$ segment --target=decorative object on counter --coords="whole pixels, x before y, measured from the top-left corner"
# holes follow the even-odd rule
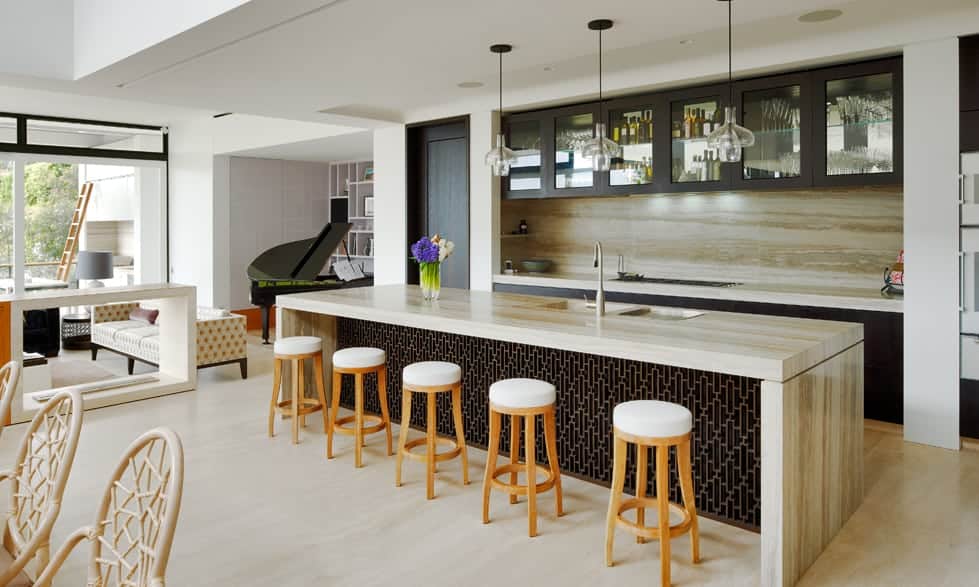
[[[519,234],[528,234],[529,229],[526,220],[522,219],[520,222],[519,227]]]
[[[455,247],[453,242],[443,238],[437,234],[430,238],[424,236],[411,246],[412,259],[419,264],[420,272],[420,283],[424,300],[438,300],[440,292],[440,267],[442,262],[451,255]]]
[[[490,166],[493,175],[499,177],[509,176],[510,168],[518,160],[516,154],[506,146],[506,138],[502,131],[497,133],[495,146],[485,155],[485,164]],[[499,114],[501,121],[503,116],[502,87],[503,89],[502,66],[503,54],[511,52],[513,47],[508,44],[495,44],[490,47],[491,51],[499,56]]]
[[[594,136],[586,142],[582,150],[583,155],[590,158],[592,163],[592,170],[600,172],[610,171],[612,159],[622,158],[622,149],[620,145],[607,137],[604,109],[603,94],[603,53],[602,36],[604,31],[612,28],[613,21],[606,19],[599,19],[588,22],[588,29],[598,32],[599,42],[598,46],[599,64],[599,116],[595,126]]]
[[[749,130],[737,124],[737,115],[734,99],[732,57],[733,50],[732,37],[732,6],[733,0],[717,0],[728,4],[728,79],[729,101],[725,108],[725,119],[723,124],[713,130],[708,137],[708,146],[717,149],[718,156],[722,162],[735,163],[740,162],[743,148],[752,146],[755,142],[754,134]]]
[[[895,294],[903,296],[904,290],[904,250],[900,250],[896,261],[892,266],[885,268],[883,277],[884,285],[881,289],[881,294],[887,296]]]
[[[552,261],[548,259],[528,259],[520,262],[524,270],[534,273],[543,273],[548,271],[552,265]]]

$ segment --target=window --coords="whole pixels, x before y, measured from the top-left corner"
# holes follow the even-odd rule
[[[161,129],[148,129],[144,128],[69,122],[54,120],[28,118],[26,126],[27,130],[27,145],[51,146],[162,153],[164,149],[163,133]]]

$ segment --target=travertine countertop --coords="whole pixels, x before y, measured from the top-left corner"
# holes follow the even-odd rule
[[[803,286],[749,283],[731,287],[714,287],[628,282],[617,281],[614,274],[605,277],[605,291],[628,293],[708,299],[730,300],[790,305],[893,312],[903,312],[903,301],[901,297],[885,298],[875,289],[852,288],[825,286]],[[518,273],[511,275],[498,274],[493,277],[493,283],[528,286],[595,290],[597,282],[597,273],[592,275],[559,273]]]
[[[342,290],[311,292],[277,296],[279,310],[294,310],[380,322],[526,344],[783,382],[863,340],[863,328],[860,324],[718,312],[709,312],[684,320],[653,318],[650,314],[635,316],[609,314],[600,319],[581,302],[548,297],[451,289],[443,289],[439,301],[426,303],[418,286],[392,285]],[[637,307],[609,304],[610,313]],[[570,302],[571,309],[562,308]]]

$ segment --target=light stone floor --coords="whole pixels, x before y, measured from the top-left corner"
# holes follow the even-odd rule
[[[253,339],[249,349],[251,378],[242,383],[236,365],[202,370],[198,391],[87,412],[78,454],[52,544],[55,549],[74,528],[91,522],[106,478],[125,445],[147,428],[167,424],[182,436],[186,455],[184,501],[168,574],[168,585],[183,587],[211,586],[414,585],[647,585],[656,582],[659,561],[656,543],[640,545],[623,533],[617,534],[615,568],[604,567],[603,555],[606,488],[565,477],[565,517],[554,518],[551,493],[540,496],[540,536],[526,537],[526,504],[510,506],[503,494],[493,494],[490,526],[480,524],[480,489],[484,452],[471,450],[471,486],[461,486],[457,461],[442,465],[435,501],[426,502],[421,464],[405,462],[405,487],[394,488],[394,458],[383,456],[383,435],[371,438],[365,452],[365,468],[354,470],[349,437],[338,437],[338,458],[326,461],[322,425],[312,417],[299,446],[292,446],[282,422],[274,440],[265,436],[265,418],[270,389],[271,351]],[[979,453],[946,451],[906,444],[894,433],[866,432],[867,497],[863,505],[804,578],[801,585],[974,585],[979,547]],[[689,541],[684,537],[673,542],[673,585],[758,585],[759,535],[704,519],[702,523],[702,564],[689,564]],[[86,559],[80,549],[70,559],[56,585],[83,585]],[[8,428],[0,441],[0,464],[9,467],[24,425]]]

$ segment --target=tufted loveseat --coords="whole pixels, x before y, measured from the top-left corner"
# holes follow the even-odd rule
[[[128,357],[128,373],[133,374],[135,360],[158,367],[159,361],[159,325],[130,319],[131,312],[139,308],[139,303],[117,303],[94,307],[92,312],[91,341],[92,360],[96,360],[99,349],[108,350]],[[238,363],[242,378],[247,379],[246,317],[217,309],[198,308],[196,324],[197,366],[201,368]]]

